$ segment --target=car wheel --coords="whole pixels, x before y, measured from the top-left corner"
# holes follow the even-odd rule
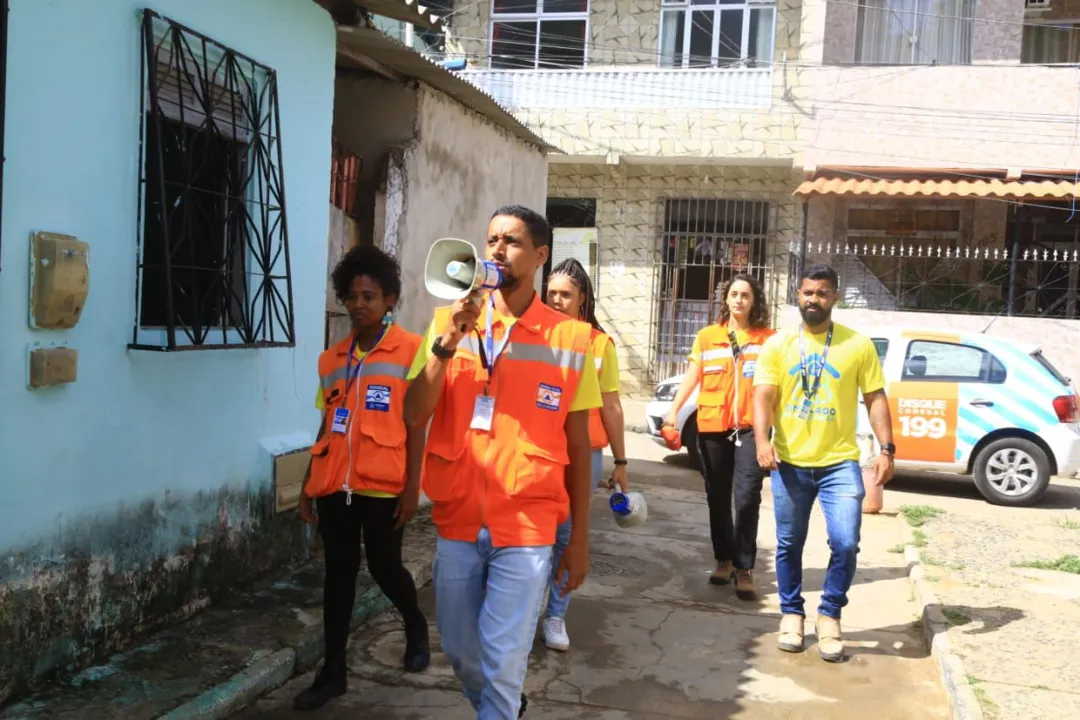
[[[978,453],[973,466],[975,484],[985,499],[992,504],[1008,506],[1029,506],[1038,501],[1047,489],[1050,479],[1050,462],[1043,449],[1031,441],[1020,438],[1004,438],[990,443]]]
[[[688,418],[680,435],[682,444],[686,448],[692,467],[696,470],[701,470],[701,461],[697,441],[697,436],[696,413]]]

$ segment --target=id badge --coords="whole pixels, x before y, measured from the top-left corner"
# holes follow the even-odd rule
[[[350,411],[346,408],[337,408],[334,412],[331,430],[335,433],[345,433],[347,429],[350,413]]]
[[[799,409],[799,418],[803,420],[807,420],[810,415],[812,407],[812,403],[810,399],[804,398]]]
[[[494,397],[483,395],[477,395],[475,403],[470,428],[485,431],[491,431],[494,409]]]

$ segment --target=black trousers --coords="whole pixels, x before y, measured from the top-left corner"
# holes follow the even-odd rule
[[[745,429],[739,432],[740,446],[736,446],[731,431],[698,434],[698,442],[710,516],[710,529],[715,559],[719,562],[731,561],[737,569],[754,569],[757,548],[756,539],[758,527],[762,487],[765,472],[758,466],[753,430]]]
[[[346,648],[355,601],[356,584],[362,556],[361,541],[367,556],[367,566],[372,577],[403,617],[407,628],[416,623],[426,622],[419,608],[414,580],[402,562],[402,546],[403,530],[394,529],[397,498],[376,498],[352,494],[351,504],[346,504],[346,493],[340,492],[317,499],[318,527],[324,543],[325,570],[324,593],[324,640],[326,667],[340,672],[346,667]]]

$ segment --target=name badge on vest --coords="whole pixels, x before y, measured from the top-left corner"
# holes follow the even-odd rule
[[[753,378],[756,366],[756,361],[745,361],[742,369],[742,373],[744,378]]]
[[[487,432],[491,430],[494,410],[494,397],[486,395],[477,395],[470,428]]]
[[[347,408],[337,408],[334,412],[331,430],[335,433],[346,433],[350,412]]]
[[[388,412],[390,408],[391,390],[390,386],[370,384],[366,389],[365,409],[382,412]]]

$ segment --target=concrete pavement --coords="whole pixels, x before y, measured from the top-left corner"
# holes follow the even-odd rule
[[[812,634],[812,618],[828,555],[822,517],[815,513],[805,556],[805,584],[809,611],[807,651],[795,656],[775,650],[778,608],[772,559],[775,543],[770,494],[765,493],[759,536],[758,584],[762,599],[751,604],[737,600],[731,587],[711,587],[707,581],[712,564],[707,515],[700,476],[687,468],[685,454],[672,456],[641,435],[630,435],[631,482],[648,495],[650,520],[644,526],[626,532],[615,525],[600,493],[591,514],[591,573],[584,587],[575,594],[567,618],[572,647],[568,653],[549,652],[539,639],[533,649],[526,689],[530,702],[527,718],[659,720],[663,718],[822,718],[927,719],[948,717],[948,703],[920,631],[902,556],[887,551],[900,541],[895,517],[865,517],[859,570],[844,623],[850,659],[834,666],[819,659]],[[316,714],[324,718],[349,717],[457,720],[474,717],[433,635],[434,658],[427,672],[409,676],[397,669],[403,646],[400,624],[388,616],[358,630],[351,645],[351,691]],[[236,716],[244,718],[292,718],[291,698],[312,680],[310,672],[273,692]],[[422,590],[422,601],[430,612],[434,600],[430,587]]]

